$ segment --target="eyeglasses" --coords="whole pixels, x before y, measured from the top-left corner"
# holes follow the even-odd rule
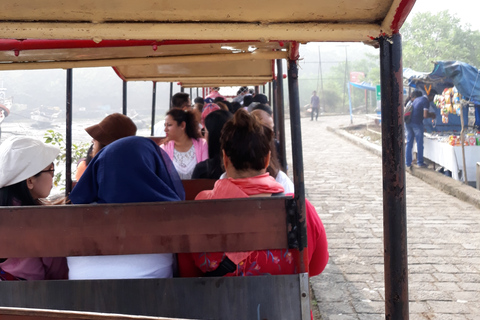
[[[39,173],[43,173],[50,172],[54,173],[55,169],[53,167],[52,169],[44,170],[39,172]]]

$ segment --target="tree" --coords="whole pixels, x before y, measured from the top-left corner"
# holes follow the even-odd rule
[[[480,33],[477,31],[472,31],[469,25],[463,26],[459,18],[451,15],[448,11],[443,11],[435,14],[428,12],[419,13],[413,16],[410,22],[406,22],[403,26],[401,30],[403,37],[403,66],[411,68],[417,71],[430,72],[433,70],[433,62],[444,60],[457,60],[468,63],[474,66],[480,66]]]

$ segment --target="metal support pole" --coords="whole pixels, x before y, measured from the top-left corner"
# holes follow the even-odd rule
[[[169,103],[169,109],[173,108],[172,107],[172,103],[173,89],[173,82],[170,82],[170,88]]]
[[[279,157],[281,167],[283,172],[287,173],[287,163],[285,137],[285,128],[284,105],[283,78],[283,67],[281,59],[277,59],[277,84],[276,82],[277,91],[275,111],[277,121],[276,126],[278,134],[277,138],[279,141],[280,148]]]
[[[290,113],[291,139],[292,148],[293,174],[295,190],[294,199],[296,204],[295,209],[295,213],[298,219],[298,232],[297,236],[300,254],[299,269],[299,273],[308,272],[307,236],[306,231],[305,191],[302,145],[301,126],[300,107],[298,81],[298,69],[296,60],[288,60],[288,81]]]
[[[391,37],[379,37],[380,53],[381,97],[381,106],[383,177],[384,258],[385,278],[385,318],[391,320],[409,320],[407,241],[405,161],[405,138],[403,116],[402,50],[400,34],[395,34]]]
[[[123,115],[127,115],[127,81],[124,80],[123,83],[123,105],[122,111]]]
[[[277,90],[276,81],[278,81],[274,79],[272,82],[272,86],[271,87],[273,92],[270,92],[271,100],[273,112],[274,128],[274,134],[277,140],[279,135],[278,132],[278,118],[277,101]]]
[[[199,95],[199,89],[197,86],[196,91],[196,97],[200,96]]]
[[[183,92],[181,93],[185,92],[185,89],[182,85],[180,88],[180,92]]]
[[[254,90],[255,94],[255,95],[259,94],[259,86],[255,86],[254,88],[255,92]]]
[[[154,80],[153,83],[152,96],[152,100],[151,125],[151,136],[154,136],[155,115],[156,103],[156,90],[157,84]]]
[[[266,85],[263,85],[262,92],[264,95],[266,92]]]
[[[274,105],[272,99],[272,82],[269,82],[268,85],[268,97],[269,105],[273,107]]]
[[[71,170],[72,160],[72,105],[73,77],[73,73],[72,69],[67,69],[66,78],[66,137],[65,141],[66,145],[66,156],[65,160],[66,162],[65,173],[66,177],[65,179],[66,183],[65,190],[65,196],[68,197],[72,189],[72,174]]]

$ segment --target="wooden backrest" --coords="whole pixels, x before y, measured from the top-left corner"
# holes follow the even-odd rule
[[[232,199],[209,201],[186,201],[180,202],[80,205],[24,207],[0,207],[0,257],[76,256],[151,253],[221,251],[242,251],[289,248],[288,239],[293,228],[289,225],[292,199],[287,197]],[[303,274],[296,275],[217,278],[103,280],[11,281],[0,282],[0,306],[9,307],[66,310],[195,319],[230,319],[262,319],[307,319],[309,314],[308,275]],[[41,319],[46,315],[34,314],[25,316]]]

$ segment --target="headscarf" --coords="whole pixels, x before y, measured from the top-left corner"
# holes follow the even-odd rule
[[[79,181],[71,193],[70,198],[73,204],[106,203],[154,202],[161,201],[177,201],[185,199],[185,193],[180,179],[168,155],[155,144],[151,139],[133,136],[120,139],[110,144],[99,152],[90,163]]]
[[[221,110],[221,109],[217,104],[213,103],[209,103],[205,105],[202,111],[201,118],[201,123],[203,127],[205,124],[205,118],[212,112],[217,110]]]

